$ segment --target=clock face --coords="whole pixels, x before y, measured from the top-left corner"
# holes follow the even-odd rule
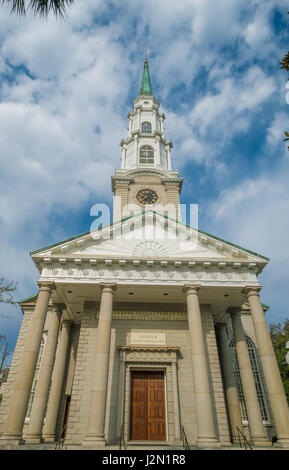
[[[154,204],[158,199],[157,193],[155,191],[148,189],[143,189],[138,192],[136,197],[138,202],[142,204]]]

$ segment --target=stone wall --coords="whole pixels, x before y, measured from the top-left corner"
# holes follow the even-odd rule
[[[109,443],[116,443],[119,438],[119,430],[118,425],[122,420],[120,403],[120,389],[121,379],[120,375],[119,346],[129,345],[129,335],[131,331],[145,332],[149,331],[166,333],[166,347],[179,347],[178,360],[178,374],[181,422],[185,429],[189,442],[194,443],[197,437],[196,416],[189,338],[188,325],[186,320],[144,320],[142,315],[140,321],[135,318],[140,313],[136,311],[134,319],[115,319],[115,313],[112,323],[110,357],[108,380],[108,394],[106,414],[106,435]],[[95,348],[97,337],[97,317],[95,307],[85,309],[82,318],[75,369],[66,442],[70,444],[81,444],[85,436],[88,421],[90,392],[92,383]],[[208,354],[208,361],[213,401],[216,418],[215,422],[217,433],[222,443],[229,443],[229,435],[222,383],[212,315],[208,310],[203,312],[203,320],[204,332]],[[129,363],[135,366],[151,368],[156,366],[166,371],[167,405],[168,436],[171,442],[174,436],[174,419],[171,365],[167,362],[158,361],[154,358],[152,362],[144,357],[143,362]],[[126,371],[125,414],[126,438],[128,435],[129,381],[129,367],[127,362]],[[170,311],[169,318],[173,318],[174,314]]]

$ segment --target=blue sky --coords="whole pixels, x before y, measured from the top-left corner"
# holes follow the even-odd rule
[[[217,0],[158,0],[121,0],[79,0],[69,11],[66,21],[57,20],[52,16],[45,21],[28,14],[24,19],[10,14],[7,6],[0,6],[0,185],[1,276],[19,282],[16,298],[24,298],[37,292],[37,273],[28,252],[89,230],[91,222],[90,207],[97,202],[112,203],[110,176],[120,164],[120,140],[127,135],[127,113],[139,91],[144,52],[148,51],[153,91],[166,115],[165,128],[166,137],[173,142],[172,163],[185,179],[180,202],[200,204],[199,227],[203,230],[269,257],[271,261],[260,277],[263,286],[262,301],[271,307],[267,314],[268,322],[282,322],[289,317],[288,297],[289,171],[289,153],[283,140],[284,130],[289,130],[289,109],[286,101],[288,74],[280,69],[280,61],[288,50],[288,3],[284,0]],[[1,313],[10,318],[0,318],[0,334],[6,334],[13,350],[21,322],[21,309],[0,305]]]

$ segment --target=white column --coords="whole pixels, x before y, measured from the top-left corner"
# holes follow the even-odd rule
[[[168,144],[166,145],[167,161],[167,168],[170,172],[171,168],[172,170],[171,165],[171,148],[170,144]]]
[[[255,331],[259,355],[261,360],[263,371],[273,415],[278,440],[276,446],[289,447],[289,413],[288,404],[286,399],[278,365],[265,318],[259,295],[259,291],[262,287],[248,287],[244,290],[247,294]]]
[[[209,376],[204,338],[198,294],[201,286],[191,285],[185,285],[184,290],[187,296],[187,307],[192,359],[193,374],[195,393],[195,398],[197,418],[198,436],[198,443],[204,446],[214,446],[219,445],[216,438],[216,434],[214,420],[211,393],[209,381]]]
[[[256,445],[265,445],[268,441],[263,424],[262,419],[259,402],[258,398],[250,359],[243,328],[241,320],[241,316],[239,310],[230,310],[237,357],[238,361],[240,375],[244,396],[248,418],[248,422],[252,443]]]
[[[95,357],[93,385],[91,392],[89,418],[87,432],[84,445],[89,446],[105,446],[105,436],[104,432],[107,392],[107,385],[109,361],[110,344],[113,301],[113,294],[116,288],[116,284],[107,284],[100,285],[102,290],[97,335],[97,339]]]
[[[231,355],[229,349],[225,323],[217,323],[216,326],[216,331],[220,355],[223,374],[225,392],[226,396],[229,415],[231,428],[232,439],[235,444],[239,442],[237,427],[242,432],[244,432],[243,429],[240,406],[237,389],[236,388]]]
[[[122,148],[121,165],[121,169],[124,169],[126,166],[126,146],[127,148],[126,144],[122,144]]]
[[[132,118],[130,114],[129,115],[129,122],[128,135],[130,138],[132,131]]]
[[[155,137],[156,153],[155,166],[160,166],[161,162],[160,151],[160,140],[159,136],[157,136]]]
[[[164,135],[164,127],[163,122],[164,118],[163,115],[160,115],[160,127],[162,138]]]
[[[6,423],[5,430],[1,438],[5,440],[18,440],[21,438],[25,417],[27,407],[33,381],[45,322],[51,293],[54,288],[53,283],[39,282],[40,287],[36,304],[26,338],[21,362],[19,367],[19,371],[16,380],[14,391],[9,407],[8,416]]]
[[[136,133],[134,136],[135,155],[136,161],[136,165],[138,166],[140,162],[139,160],[138,143],[138,136]]]
[[[63,321],[56,356],[55,364],[53,372],[50,392],[48,402],[43,433],[43,439],[47,442],[53,442],[57,438],[56,433],[57,421],[64,379],[68,352],[72,327],[72,322],[68,320]]]
[[[62,311],[65,306],[61,304],[55,304],[51,313],[48,314],[49,319],[47,340],[45,346],[38,378],[30,416],[28,431],[27,435],[25,437],[25,441],[32,443],[40,442],[41,439],[43,422],[46,408],[51,381],[51,377],[54,363],[61,318]]]

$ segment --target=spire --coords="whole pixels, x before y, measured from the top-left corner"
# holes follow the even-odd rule
[[[140,90],[139,95],[146,95],[153,96],[151,83],[149,72],[148,62],[147,55],[145,55],[144,66],[143,74],[142,79],[141,86]]]

